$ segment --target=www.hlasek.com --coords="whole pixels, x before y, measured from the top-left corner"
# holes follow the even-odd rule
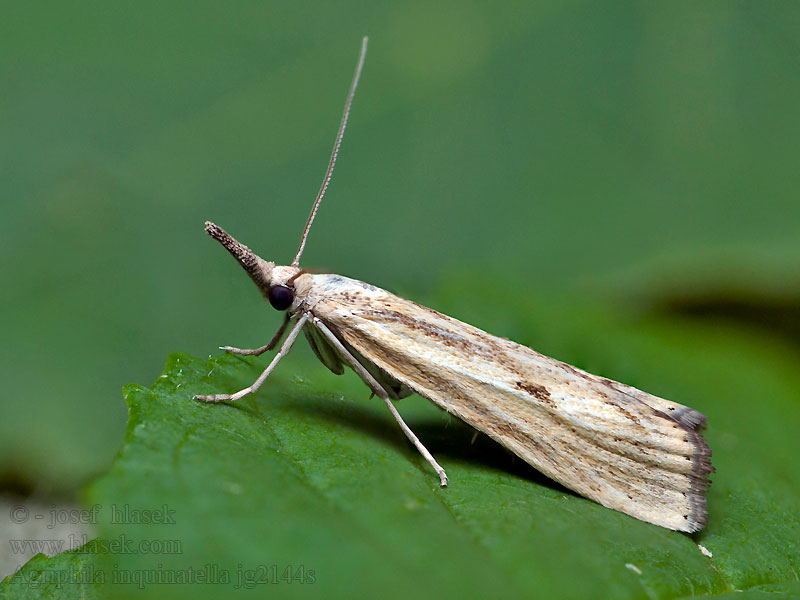
[[[89,539],[85,533],[79,536],[71,534],[65,539],[10,539],[9,543],[13,554],[22,555],[28,555],[42,553],[52,556],[66,550],[71,550],[76,553],[87,554],[183,554],[182,541],[177,539],[151,539],[133,540],[124,533],[113,539]]]

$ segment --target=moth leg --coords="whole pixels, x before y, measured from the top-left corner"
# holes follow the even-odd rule
[[[447,485],[448,479],[444,470],[404,421],[391,401],[387,392],[367,370],[344,346],[341,342],[320,319],[313,317],[312,323],[330,342],[339,352],[343,358],[368,386],[374,394],[382,399],[404,433],[440,477],[440,483],[443,488]]]
[[[438,463],[427,449],[403,420],[396,408],[388,397],[384,391],[382,398],[386,405],[405,434],[423,456],[429,463],[440,477],[440,485],[443,487],[447,486],[448,480],[447,476],[444,470]]]
[[[279,350],[265,369],[257,379],[249,386],[233,394],[196,395],[193,399],[209,402],[234,401],[248,394],[256,392],[264,382],[280,360],[283,357],[288,353],[305,323],[309,318],[307,314],[303,314],[298,320],[289,333]]]
[[[265,345],[255,349],[245,349],[229,346],[222,346],[219,348],[231,353],[248,356],[259,356],[265,352],[273,349],[281,339],[291,318],[287,312],[281,325],[271,340]]]

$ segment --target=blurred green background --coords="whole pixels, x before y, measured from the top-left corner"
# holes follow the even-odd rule
[[[326,165],[362,34],[371,36],[369,54],[336,174],[309,241],[303,264],[349,275],[427,303],[450,276],[475,277],[475,302],[493,304],[499,313],[512,289],[492,283],[518,280],[522,289],[612,305],[624,311],[666,311],[701,319],[724,319],[784,340],[792,353],[800,339],[800,110],[800,5],[793,3],[721,2],[390,2],[284,3],[156,2],[3,3],[0,30],[1,323],[0,486],[7,491],[69,495],[89,477],[106,469],[123,439],[126,413],[120,390],[129,381],[150,385],[173,350],[206,357],[221,344],[260,346],[280,321],[227,255],[202,232],[205,219],[214,220],[268,259],[289,262]]]

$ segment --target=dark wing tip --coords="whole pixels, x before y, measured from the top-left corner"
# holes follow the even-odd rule
[[[690,430],[701,429],[705,428],[707,421],[707,417],[703,414],[691,408],[683,406],[669,412],[669,417]]]
[[[707,513],[707,499],[702,493],[698,494],[691,491],[689,496],[690,508],[690,512],[687,518],[688,523],[685,532],[692,533],[702,530],[707,523],[708,518]]]
[[[671,412],[668,416],[679,424],[687,433],[694,450],[692,457],[692,472],[690,478],[690,490],[688,494],[690,508],[687,531],[691,533],[702,530],[708,522],[706,493],[711,483],[708,476],[716,471],[710,459],[712,452],[706,440],[698,430],[704,428],[707,422],[707,417],[694,409],[684,407]]]

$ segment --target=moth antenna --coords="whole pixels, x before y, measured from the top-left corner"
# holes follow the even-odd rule
[[[308,234],[324,195],[330,182],[348,119],[355,92],[360,78],[364,63],[367,49],[368,38],[365,36],[362,41],[360,53],[356,69],[349,91],[346,101],[340,125],[326,173],[321,187],[319,191],[303,232],[297,253],[291,265],[297,268],[301,256],[304,250]]]

